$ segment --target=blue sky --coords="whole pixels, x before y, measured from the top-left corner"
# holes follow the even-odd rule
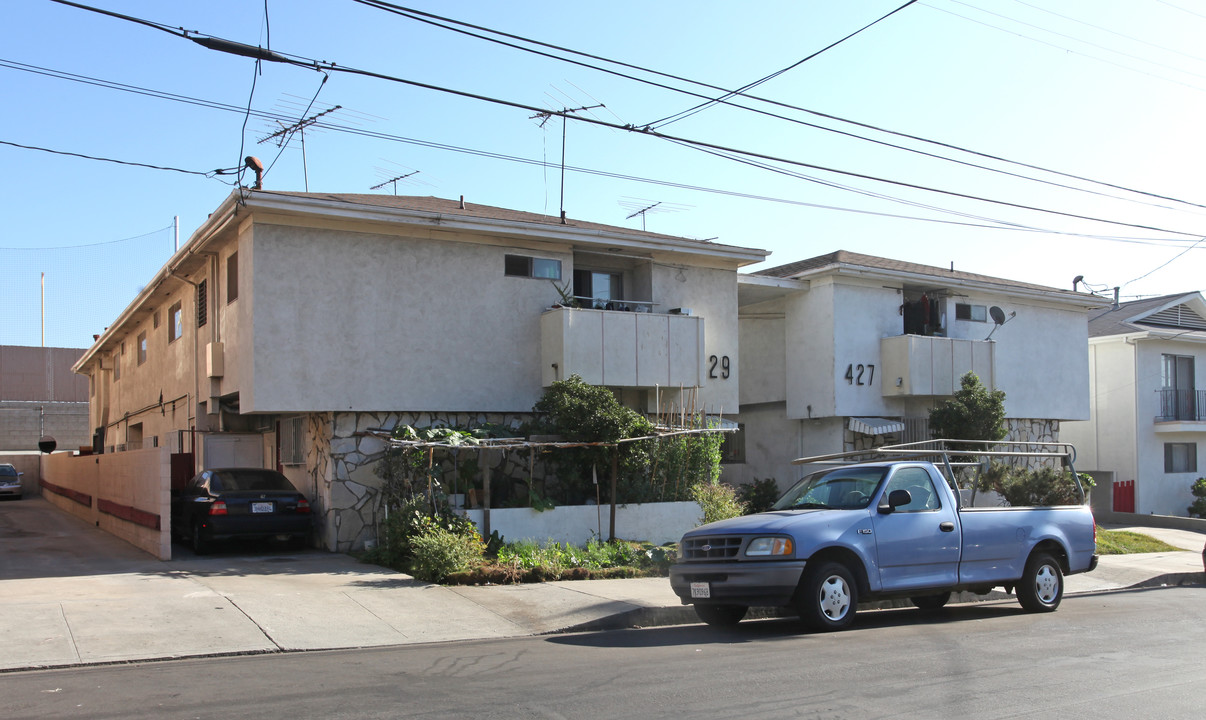
[[[790,120],[719,105],[657,129],[665,134],[838,171],[777,163],[778,173],[643,134],[573,122],[567,128],[567,165],[598,173],[567,172],[565,210],[573,218],[640,228],[632,209],[661,202],[644,220],[647,230],[773,250],[768,267],[842,249],[1067,288],[1078,274],[1098,290],[1120,286],[1123,298],[1202,290],[1206,255],[1206,200],[1202,176],[1206,161],[1201,125],[1206,97],[1206,9],[1187,0],[924,0],[750,91],[765,99],[941,143],[926,143],[755,100],[740,101]],[[158,170],[15,147],[20,145],[200,173],[235,166],[249,153],[271,165],[266,188],[361,193],[394,176],[419,171],[397,186],[397,194],[432,195],[553,215],[559,213],[561,121],[532,119],[532,112],[379,79],[269,63],[214,51],[161,30],[43,0],[6,2],[0,29],[0,78],[8,101],[0,132],[0,265],[5,287],[0,304],[0,345],[42,344],[41,276],[45,273],[45,345],[85,348],[127,305],[173,251],[172,216],[179,216],[182,242],[231,191],[234,178]],[[187,3],[93,0],[107,10],[285,53],[530,106],[554,109],[604,104],[584,114],[605,122],[643,127],[696,105],[691,96],[450,32],[348,0],[215,0]],[[411,8],[732,90],[797,63],[900,6],[903,2],[507,2],[410,2]],[[305,172],[299,136],[284,149],[259,141],[280,127],[262,114],[296,119],[340,105],[306,136]],[[719,94],[640,70],[584,61],[694,92]],[[886,146],[882,142],[956,159],[962,164]],[[953,146],[1032,166],[1027,167],[957,151]],[[793,120],[866,136],[855,139]]]

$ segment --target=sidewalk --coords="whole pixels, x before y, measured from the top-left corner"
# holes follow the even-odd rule
[[[611,629],[697,622],[691,609],[680,604],[665,578],[557,582],[515,586],[441,587],[334,554],[311,551],[281,554],[232,555],[159,562],[117,539],[54,510],[33,531],[14,524],[16,505],[32,517],[45,502],[34,499],[0,506],[0,671],[169,658],[379,646],[530,635],[561,631]],[[1103,558],[1096,572],[1067,577],[1066,594],[1203,582],[1201,548],[1206,535],[1183,531],[1140,529],[1188,551]]]

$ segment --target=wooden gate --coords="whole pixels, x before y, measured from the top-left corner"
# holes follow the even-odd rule
[[[1135,481],[1130,481],[1115,481],[1113,484],[1113,498],[1112,511],[1117,512],[1135,513]]]

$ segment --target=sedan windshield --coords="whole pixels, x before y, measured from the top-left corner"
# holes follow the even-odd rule
[[[888,470],[883,467],[854,467],[826,470],[806,476],[794,486],[772,507],[776,510],[784,510],[818,508],[827,509],[859,509],[867,507],[873,494]]]

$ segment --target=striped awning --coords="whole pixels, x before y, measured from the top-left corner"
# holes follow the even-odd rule
[[[867,435],[880,435],[903,432],[906,425],[901,421],[875,417],[850,417],[849,422],[849,429],[855,432]]]

